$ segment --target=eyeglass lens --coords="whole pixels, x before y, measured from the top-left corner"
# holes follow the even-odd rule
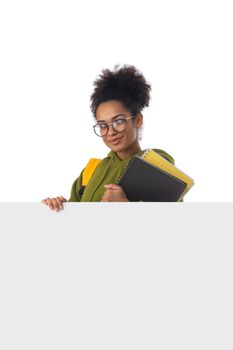
[[[125,130],[126,124],[126,119],[124,118],[120,118],[113,121],[112,124],[113,129],[117,132],[121,132]],[[95,124],[94,130],[95,128],[95,133],[99,136],[104,136],[107,134],[109,127],[110,126],[106,123],[100,123],[96,125]]]

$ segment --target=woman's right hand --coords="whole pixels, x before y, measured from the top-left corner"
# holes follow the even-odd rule
[[[59,196],[55,198],[47,198],[42,200],[42,203],[49,206],[50,209],[53,210],[60,211],[58,210],[63,209],[63,204],[61,203],[66,202],[68,201],[62,196]]]

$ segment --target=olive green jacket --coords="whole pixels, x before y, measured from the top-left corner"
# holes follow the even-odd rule
[[[128,157],[127,159],[121,160],[114,151],[110,151],[107,157],[102,160],[98,165],[95,171],[87,185],[84,191],[82,196],[79,194],[82,189],[82,176],[84,169],[82,171],[80,175],[74,182],[72,186],[70,198],[69,198],[68,202],[100,202],[104,194],[105,190],[104,185],[112,183],[117,184],[119,178],[123,171],[126,167],[132,156]],[[175,164],[173,158],[169,154],[162,150],[158,149],[153,149],[158,153],[173,164]],[[142,150],[134,155],[142,155],[145,150]]]

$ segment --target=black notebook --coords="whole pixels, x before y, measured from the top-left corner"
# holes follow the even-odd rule
[[[186,183],[172,175],[153,165],[138,156],[134,156],[130,161],[126,169],[120,179],[119,179],[118,183],[124,190],[129,201],[161,202],[176,202],[184,192],[187,185]]]

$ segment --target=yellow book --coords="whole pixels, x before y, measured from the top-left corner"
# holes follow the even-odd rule
[[[165,159],[153,150],[148,148],[143,154],[140,158],[141,158],[151,164],[161,169],[167,173],[177,178],[187,184],[184,190],[181,194],[178,200],[179,202],[194,184],[194,180],[179,169],[171,163]]]

